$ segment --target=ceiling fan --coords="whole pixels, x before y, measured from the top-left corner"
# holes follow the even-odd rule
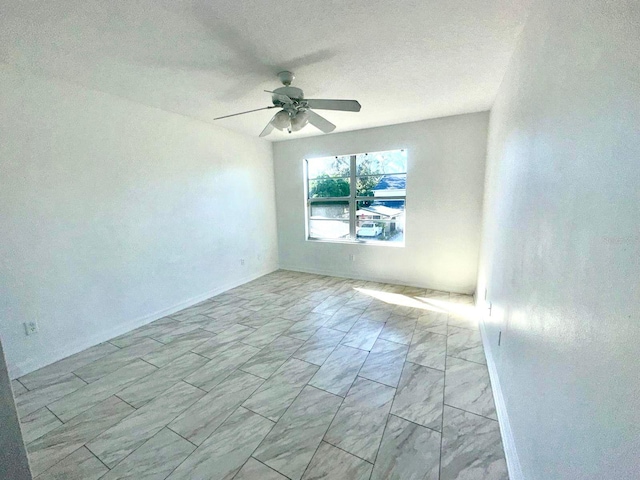
[[[360,112],[361,104],[355,100],[309,99],[305,99],[302,89],[290,86],[295,77],[293,73],[288,71],[278,72],[278,77],[284,86],[271,91],[266,89],[265,92],[272,94],[273,105],[235,114],[214,118],[217,120],[262,110],[277,108],[282,108],[273,117],[259,136],[264,137],[268,135],[275,129],[286,130],[290,133],[299,131],[309,123],[325,133],[330,133],[337,127],[311,109],[337,110],[342,111]]]

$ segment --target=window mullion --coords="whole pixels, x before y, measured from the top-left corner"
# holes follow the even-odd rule
[[[351,155],[350,160],[350,198],[349,202],[350,216],[349,215],[350,221],[349,223],[350,227],[350,235],[351,239],[356,239],[356,210],[357,204],[355,199],[357,195],[356,174],[356,155]]]

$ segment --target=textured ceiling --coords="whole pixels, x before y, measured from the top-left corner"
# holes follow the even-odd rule
[[[138,102],[213,123],[214,117],[270,105],[270,96],[261,90],[280,87],[275,73],[286,68],[297,74],[293,85],[303,89],[307,98],[335,98],[358,99],[362,105],[361,113],[319,112],[344,131],[490,109],[526,15],[529,0],[425,0],[419,1],[353,0],[335,1],[305,0],[206,1],[202,0],[57,0],[37,1],[3,0],[0,21],[0,60],[19,68],[64,79]],[[227,128],[257,136],[274,112],[264,111],[215,122]],[[321,133],[311,126],[295,134],[276,132],[267,139],[279,140]]]

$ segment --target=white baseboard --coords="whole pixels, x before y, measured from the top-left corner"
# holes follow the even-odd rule
[[[86,338],[60,346],[53,350],[45,352],[36,359],[30,359],[14,365],[8,365],[9,374],[12,380],[62,359],[118,336],[166,316],[177,312],[231,289],[277,270],[278,268],[274,267],[242,278],[233,282],[228,283],[208,292],[195,296],[166,308],[134,319]]]
[[[298,272],[337,277],[340,278],[368,281],[401,285],[419,288],[439,290],[468,295],[470,292],[464,292],[454,291],[450,289],[437,288],[433,286],[426,285],[414,282],[408,282],[404,280],[390,277],[380,277],[368,275],[359,275],[353,272],[343,272],[330,270],[316,269],[310,269],[305,267],[289,266],[280,265],[280,269]]]
[[[510,480],[525,480],[521,467],[504,399],[496,366],[491,349],[489,347],[488,333],[487,333],[483,317],[480,315],[480,328],[493,394],[506,460]]]

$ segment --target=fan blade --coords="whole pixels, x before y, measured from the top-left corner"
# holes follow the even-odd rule
[[[264,137],[270,134],[274,129],[273,121],[275,118],[275,114],[274,116],[265,127],[261,133],[260,133],[259,137]]]
[[[217,117],[212,120],[217,120],[231,117],[245,114],[268,109],[277,108],[276,106],[272,105],[273,106],[269,106],[252,110],[234,114],[218,117]]]
[[[324,133],[329,133],[336,129],[336,126],[327,120],[325,118],[310,110],[307,110],[309,123],[310,123]]]
[[[307,99],[305,100],[310,108],[315,109],[333,110],[346,111],[358,112],[361,110],[361,106],[358,101],[354,100],[345,100],[323,99]]]
[[[277,93],[277,92],[266,90],[264,90],[265,92],[273,94],[273,95],[283,103],[293,103],[293,100],[289,97],[285,95]]]

